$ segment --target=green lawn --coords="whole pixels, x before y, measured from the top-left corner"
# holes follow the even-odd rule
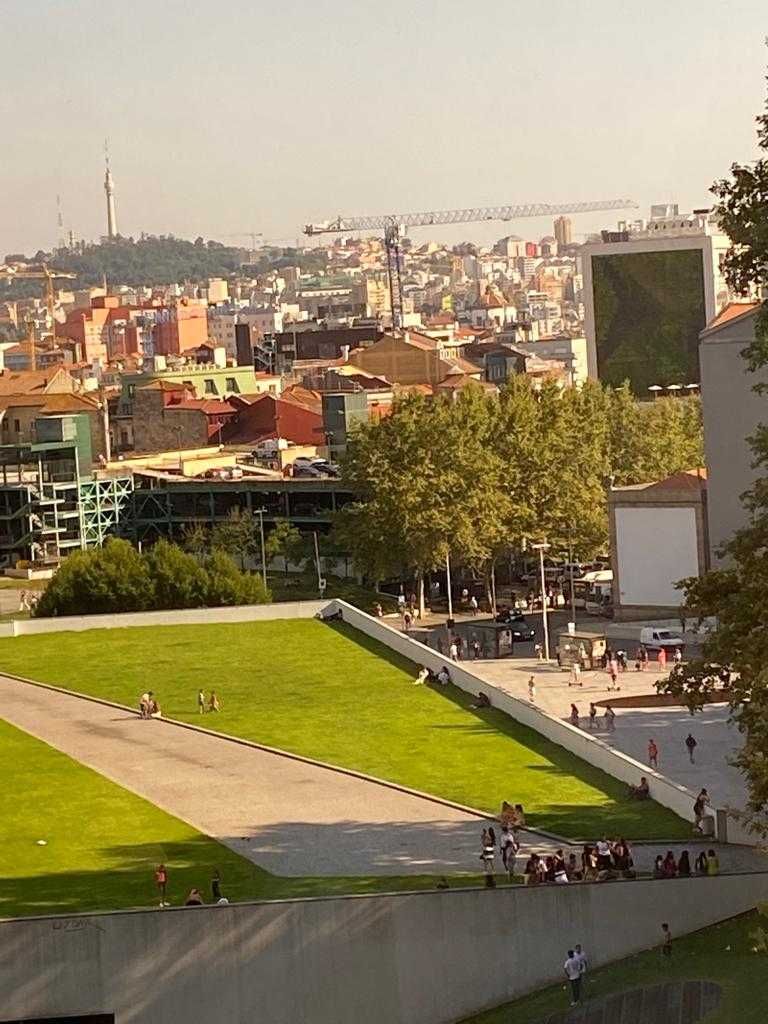
[[[766,927],[766,921],[753,912],[674,941],[672,962],[662,960],[659,950],[651,950],[591,973],[586,988],[586,999],[644,986],[652,986],[671,979],[711,980],[723,987],[723,1000],[717,1011],[706,1017],[706,1024],[764,1024],[768,1011],[768,956],[751,951],[754,943],[749,934],[759,926]],[[562,985],[556,985],[495,1010],[467,1019],[464,1024],[544,1024],[550,1014],[567,1009],[568,999]]]
[[[638,839],[688,837],[690,826],[657,804],[627,801],[623,785],[495,710],[471,711],[469,696],[455,688],[413,687],[414,666],[345,625],[327,625],[314,620],[282,620],[251,624],[119,629],[22,637],[0,641],[0,669],[136,706],[141,691],[152,686],[166,715],[362,771],[488,811],[498,811],[502,799],[523,803],[531,824],[570,837],[592,837],[605,833]],[[196,712],[196,692],[201,687],[220,696],[222,713],[201,717]]]
[[[434,888],[435,880],[427,876],[327,878],[283,878],[272,876],[224,846],[33,737],[0,720],[0,763],[12,767],[12,783],[0,788],[0,815],[3,837],[0,847],[0,917],[115,909],[153,905],[158,901],[152,875],[158,863],[165,862],[169,872],[169,902],[180,905],[192,887],[200,888],[209,902],[212,871],[218,867],[223,878],[223,892],[231,901]],[[478,876],[461,876],[461,885],[482,884]]]

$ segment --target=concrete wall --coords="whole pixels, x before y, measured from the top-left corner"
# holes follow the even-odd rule
[[[758,425],[768,420],[768,398],[753,391],[755,383],[768,383],[768,372],[750,373],[740,352],[754,340],[755,314],[740,317],[711,333],[704,332],[699,349],[705,453],[707,471],[709,541],[713,564],[718,564],[717,551],[748,520],[740,496],[752,486],[759,472],[752,465],[753,455],[746,438],[754,434]]]
[[[416,663],[436,671],[448,664],[452,680],[459,688],[476,695],[481,691],[488,695],[493,706],[610,775],[628,784],[637,784],[643,775],[647,778],[652,798],[684,819],[692,821],[695,796],[691,791],[609,746],[602,741],[565,721],[555,718],[524,700],[516,698],[473,674],[466,663],[453,664],[432,649],[343,601],[332,600],[325,615],[334,610],[341,612],[345,621],[367,635],[372,637]]]
[[[100,628],[110,629],[122,627],[209,624],[273,620],[278,619],[313,618],[329,604],[325,601],[300,601],[274,604],[129,613],[18,620],[7,623],[0,623],[0,637],[71,631],[78,631]]]
[[[621,605],[655,607],[678,607],[683,596],[674,583],[684,578],[699,575],[698,533],[695,508],[691,505],[687,507],[616,507],[614,511],[616,523],[616,560],[618,564],[617,587]]]
[[[658,943],[665,920],[676,937],[747,910],[768,896],[768,873],[701,878],[489,890],[482,889],[343,898],[23,920],[0,924],[0,996],[4,1018],[114,1011],[117,1024],[239,1024],[253,1020],[269,1024],[446,1024],[561,979],[567,947],[581,941],[593,965],[611,962]]]

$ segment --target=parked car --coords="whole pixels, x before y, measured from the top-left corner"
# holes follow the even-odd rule
[[[533,640],[536,634],[534,629],[523,615],[516,611],[509,609],[503,609],[497,614],[495,622],[502,624],[508,625],[514,642],[528,642]]]
[[[339,466],[325,459],[316,459],[312,461],[312,466],[319,470],[321,473],[330,477],[337,478],[340,474]]]
[[[684,646],[684,640],[680,634],[668,629],[658,629],[650,627],[643,627],[640,631],[640,643],[650,650],[658,650],[662,648],[668,651],[671,651],[678,648],[682,650]]]

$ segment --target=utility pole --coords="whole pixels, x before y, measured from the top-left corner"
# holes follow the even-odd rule
[[[451,581],[450,553],[446,553],[446,583],[448,607],[448,620],[449,626],[453,621],[452,586]]]
[[[534,544],[531,547],[539,552],[542,616],[544,639],[544,651],[545,659],[548,663],[550,659],[550,654],[548,624],[546,592],[544,564],[544,551],[549,549],[550,545],[545,542]]]
[[[265,551],[265,540],[263,514],[267,510],[263,508],[255,510],[259,515],[260,535],[261,557],[261,567],[262,577],[265,588],[267,587],[267,575]]]

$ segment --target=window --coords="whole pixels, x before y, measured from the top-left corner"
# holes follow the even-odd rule
[[[236,379],[234,377],[226,379],[226,391],[230,393],[234,393],[236,394],[240,392],[240,390]]]
[[[218,394],[218,390],[215,383],[214,379],[205,379],[204,384],[204,389],[206,394]]]

